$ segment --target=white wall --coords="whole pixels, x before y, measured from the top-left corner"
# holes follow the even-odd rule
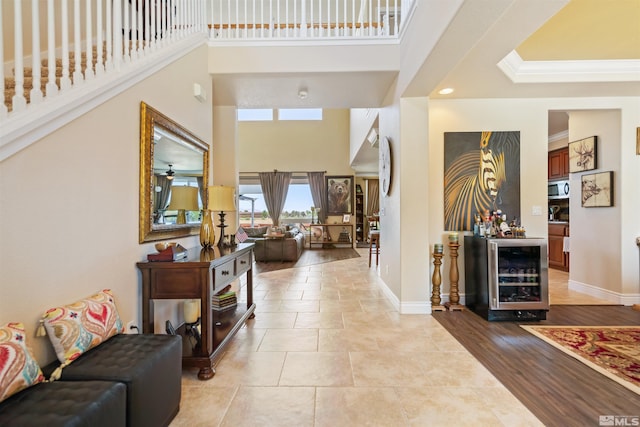
[[[329,175],[353,175],[349,160],[349,109],[324,109],[322,121],[286,121],[238,122],[239,158],[239,172],[262,172],[276,169],[282,171],[325,171]]]
[[[372,108],[355,108],[350,110],[350,125],[349,129],[350,133],[350,162],[354,162],[353,161],[363,144],[369,144],[367,137],[371,129],[374,125],[378,116],[378,109]]]
[[[145,102],[183,125],[207,143],[211,141],[211,106],[197,101],[193,96],[193,82],[199,83],[209,91],[211,86],[207,71],[206,45],[202,47],[36,143],[0,163],[0,216],[2,220],[0,234],[0,322],[24,321],[37,358],[41,364],[55,359],[47,338],[32,338],[39,319],[45,310],[57,305],[70,303],[104,288],[113,289],[123,321],[135,320],[141,325],[141,294],[140,275],[134,263],[146,259],[146,254],[155,252],[152,242],[140,245],[138,241],[140,101]],[[161,307],[161,320],[176,317],[175,308]],[[197,236],[176,240],[184,246],[191,247],[198,244]]]
[[[595,170],[570,174],[570,187],[571,191],[570,208],[571,244],[570,288],[585,291],[595,288],[620,294],[622,288],[620,260],[621,252],[621,242],[620,223],[622,207],[622,199],[620,194],[621,130],[621,116],[619,110],[594,110],[592,111],[571,111],[569,122],[569,140],[574,141],[595,135],[597,139],[597,162]],[[614,203],[613,207],[585,208],[581,206],[581,176],[604,171],[614,171],[613,187]]]
[[[213,179],[212,184],[229,186],[238,188],[239,180],[239,166],[240,156],[238,156],[239,143],[237,134],[238,132],[236,119],[237,115],[235,107],[223,106],[223,107],[213,107],[213,141],[211,153],[211,158]],[[238,227],[238,221],[239,211],[227,213],[225,217],[225,222],[228,226],[225,230],[225,234],[234,234]],[[217,211],[213,217],[215,229],[216,239],[220,239],[220,234],[218,226],[219,220]]]

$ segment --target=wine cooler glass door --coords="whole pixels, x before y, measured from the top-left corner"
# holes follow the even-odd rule
[[[503,241],[493,240],[489,242],[488,260],[489,264],[489,304],[492,310],[519,310],[548,309],[548,281],[546,241],[542,239],[519,240]]]

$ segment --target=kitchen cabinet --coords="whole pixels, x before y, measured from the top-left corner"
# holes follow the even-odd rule
[[[548,241],[549,263],[549,267],[564,271],[569,271],[569,253],[565,253],[563,250],[565,237],[569,237],[569,223],[549,223],[548,228]]]
[[[548,153],[548,179],[553,180],[567,178],[569,175],[569,152],[568,147],[557,150],[552,151]]]

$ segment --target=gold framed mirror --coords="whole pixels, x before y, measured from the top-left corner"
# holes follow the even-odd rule
[[[141,101],[140,114],[140,163],[139,212],[139,243],[175,238],[198,234],[201,222],[201,214],[206,204],[208,182],[209,146],[185,128],[145,103]]]

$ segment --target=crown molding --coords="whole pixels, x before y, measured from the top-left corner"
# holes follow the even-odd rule
[[[550,143],[561,140],[567,138],[568,138],[569,134],[568,130],[564,130],[566,131],[559,132],[548,137],[548,142]]]
[[[555,61],[524,61],[514,49],[496,65],[513,83],[579,83],[610,82],[640,82],[640,60],[589,60]]]

